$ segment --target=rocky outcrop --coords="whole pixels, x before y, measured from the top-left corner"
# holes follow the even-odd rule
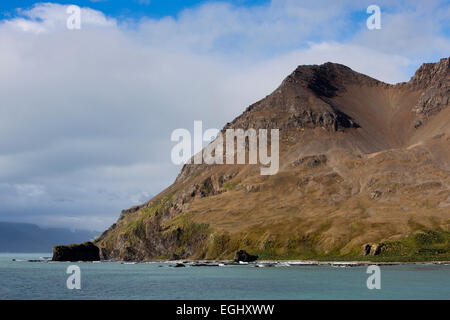
[[[363,255],[366,256],[370,254],[371,246],[372,245],[367,244],[363,246]]]
[[[313,168],[327,163],[327,159],[326,155],[320,154],[322,155],[316,155],[303,157],[297,160],[292,163],[292,166],[297,167],[303,165],[308,169],[312,169]]]
[[[363,255],[365,256],[369,255],[374,256],[378,255],[382,252],[383,244],[367,244],[363,246]]]
[[[100,253],[99,248],[90,242],[87,242],[82,244],[76,244],[64,246],[63,245],[59,246],[55,246],[53,249],[53,256],[52,260],[55,261],[100,261]]]
[[[363,83],[374,86],[382,83],[379,81],[355,72],[348,67],[337,64],[327,63],[320,66],[300,66],[290,75],[284,81],[271,95],[252,105],[240,116],[232,122],[227,124],[224,129],[235,128],[249,129],[247,128],[264,129],[278,128],[282,130],[287,129],[325,128],[331,131],[338,131],[353,128],[359,128],[359,124],[347,114],[339,110],[333,103],[332,98],[336,96],[338,91],[343,90],[346,84]],[[271,112],[269,117],[265,115],[272,109],[277,109],[276,113]]]
[[[446,58],[442,58],[438,63],[426,63],[422,64],[420,68],[416,72],[409,82],[409,85],[416,89],[427,89],[441,83],[449,81],[448,77],[450,70],[450,57]]]
[[[415,123],[415,127],[418,128],[427,120],[432,116],[438,113],[449,105],[450,101],[450,81],[449,77],[450,71],[450,58],[441,59],[439,63],[427,63],[422,65],[411,80],[410,83],[412,87],[420,90],[424,90],[413,110],[418,117]]]
[[[241,250],[237,252],[236,252],[234,261],[237,262],[253,262],[257,260],[258,260],[258,256],[249,254],[245,250]]]

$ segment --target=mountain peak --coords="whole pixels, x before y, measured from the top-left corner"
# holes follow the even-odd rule
[[[418,118],[415,124],[416,129],[431,117],[447,107],[450,101],[449,99],[450,95],[450,58],[444,58],[436,63],[425,63],[419,68],[411,79],[409,83],[412,88],[423,91],[417,103],[413,109]]]
[[[284,80],[281,86],[287,86],[290,84],[300,85],[302,84],[313,91],[317,96],[322,97],[332,98],[339,89],[343,89],[346,84],[357,83],[363,83],[369,85],[376,85],[382,82],[359,73],[344,65],[330,62],[328,62],[321,65],[301,65],[297,67],[295,71]]]
[[[450,57],[448,58],[442,58],[439,62],[433,63],[425,63],[417,70],[415,74],[411,79],[409,83],[413,86],[423,88],[425,88],[435,84],[443,81],[447,82],[449,81],[448,77],[450,73]]]

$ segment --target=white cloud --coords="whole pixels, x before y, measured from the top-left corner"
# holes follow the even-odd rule
[[[177,128],[192,128],[194,120],[203,120],[205,127],[221,127],[238,115],[250,104],[270,93],[299,64],[317,64],[329,61],[346,64],[358,71],[388,82],[407,81],[411,70],[425,56],[447,51],[448,39],[439,32],[431,14],[421,15],[426,27],[413,39],[429,39],[418,43],[400,42],[408,33],[401,13],[393,13],[385,19],[382,32],[376,35],[363,30],[339,42],[339,35],[354,27],[348,18],[358,5],[353,2],[319,1],[302,2],[277,0],[268,5],[248,8],[219,3],[208,4],[184,11],[177,18],[145,19],[135,22],[119,22],[95,10],[82,8],[82,30],[67,30],[65,6],[54,4],[40,4],[0,23],[0,94],[2,101],[0,112],[0,185],[1,219],[15,220],[20,214],[21,219],[50,224],[105,225],[116,219],[120,211],[158,193],[173,181],[179,169],[170,163],[170,133]]]
[[[447,55],[450,50],[450,39],[445,34],[444,30],[450,20],[450,6],[442,7],[442,2],[436,1],[428,1],[406,6],[401,12],[391,12],[388,10],[382,13],[382,29],[374,32],[366,29],[362,29],[353,41],[370,49],[380,51],[389,54],[394,54],[401,55],[423,60],[438,55]],[[417,64],[421,61],[415,61]]]
[[[23,10],[18,7],[17,12],[20,16],[3,22],[6,27],[15,28],[21,31],[34,33],[38,34],[46,32],[54,31],[58,29],[65,28],[68,16],[70,15],[66,12],[68,6],[64,5],[49,3],[41,3],[36,5],[31,9]],[[116,26],[116,21],[110,18],[106,18],[104,14],[98,11],[84,7],[81,16],[83,26],[108,27]]]

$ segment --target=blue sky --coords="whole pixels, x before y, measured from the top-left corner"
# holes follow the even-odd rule
[[[202,120],[205,128],[221,128],[249,106],[271,92],[300,64],[319,64],[330,61],[344,64],[358,71],[389,83],[407,81],[423,62],[433,62],[450,54],[450,1],[380,0],[382,28],[374,31],[366,29],[367,7],[375,1],[334,0],[208,1],[79,1],[73,0],[42,3],[26,1],[1,1],[0,6],[0,94],[2,101],[0,118],[0,220],[30,222],[48,226],[59,226],[102,230],[114,222],[122,209],[142,203],[172,183],[181,168],[171,163],[171,132],[178,128],[192,129],[194,120]],[[67,4],[76,4],[82,7],[82,26],[80,30],[67,30]]]
[[[167,17],[172,17],[176,19],[185,11],[196,10],[204,5],[219,3],[226,3],[236,10],[243,8],[256,11],[260,7],[269,8],[273,2],[269,0],[219,0],[215,1],[201,0],[173,0],[169,1],[157,0],[60,0],[55,3],[66,5],[75,4],[81,7],[91,8],[103,13],[108,17],[116,19],[120,23],[133,21],[137,23],[142,19],[161,19]],[[331,11],[341,7],[347,10],[339,10],[338,21],[330,21],[330,23],[337,23],[336,29],[340,32],[325,34],[319,31],[310,33],[308,37],[302,36],[300,40],[294,38],[290,44],[261,51],[260,53],[267,56],[298,48],[307,46],[310,41],[318,42],[323,40],[346,41],[355,36],[361,28],[364,28],[368,15],[365,9],[374,2],[363,0],[349,5],[350,1],[334,1],[333,6],[329,5],[330,1],[323,1],[327,4],[322,5],[320,1],[289,1],[285,3],[295,2],[301,5],[305,4],[316,11]],[[4,19],[10,19],[23,15],[19,10],[28,10],[40,3],[51,3],[51,1],[18,0],[14,1],[3,1],[0,5],[0,17]],[[376,2],[381,8],[384,15],[397,15],[416,10],[420,1],[381,1]],[[438,1],[430,0],[430,7],[434,7],[436,11],[448,11],[450,0]],[[220,39],[221,49],[228,49],[239,39],[231,34]],[[439,26],[436,33],[446,37],[450,37],[450,22]],[[439,58],[440,51],[430,55],[430,59]],[[413,72],[416,67],[409,67],[409,73]],[[416,21],[411,21],[412,25]]]
[[[144,17],[160,18],[166,16],[175,16],[184,9],[191,8],[206,2],[206,0],[171,0],[167,1],[161,0],[62,0],[57,2],[61,4],[74,4],[83,7],[89,7],[103,12],[108,15],[118,18],[127,19],[131,18],[138,19]],[[3,15],[8,13],[13,14],[16,8],[30,8],[38,1],[30,0],[16,0],[14,1],[2,1],[0,5],[1,11]],[[270,1],[264,0],[233,0],[228,2],[238,6],[245,6],[262,5],[270,3]]]

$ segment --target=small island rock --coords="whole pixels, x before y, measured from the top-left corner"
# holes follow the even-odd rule
[[[100,249],[91,242],[86,242],[82,244],[78,244],[55,246],[53,249],[53,256],[52,260],[55,261],[100,261]]]

